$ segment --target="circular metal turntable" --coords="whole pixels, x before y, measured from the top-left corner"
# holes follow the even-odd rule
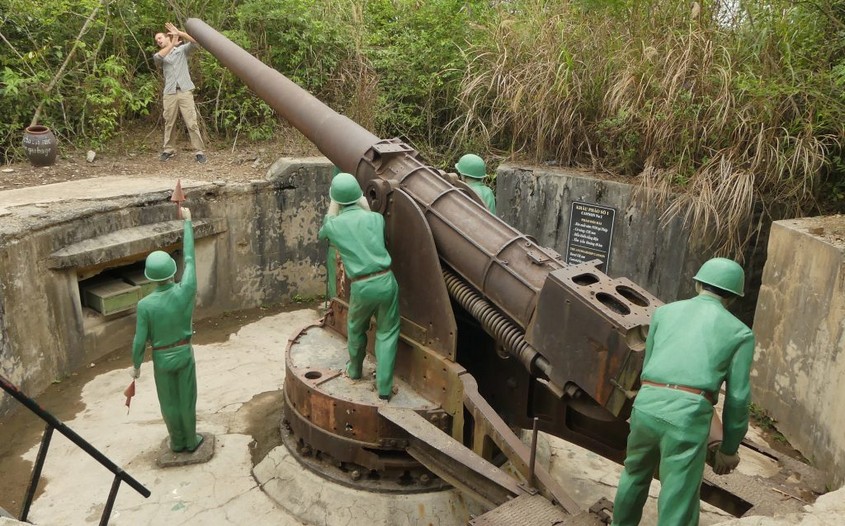
[[[335,332],[319,325],[311,325],[300,331],[289,343],[286,353],[286,373],[284,387],[284,412],[281,431],[284,443],[300,463],[324,477],[339,483],[373,491],[410,493],[444,489],[450,486],[434,475],[407,453],[408,439],[406,432],[380,415],[379,408],[387,404],[393,407],[413,410],[444,431],[449,429],[450,417],[436,404],[421,396],[396,374],[394,378],[395,393],[389,403],[378,399],[374,383],[375,364],[370,354],[365,359],[362,378],[354,381],[344,375],[348,356],[346,340]]]

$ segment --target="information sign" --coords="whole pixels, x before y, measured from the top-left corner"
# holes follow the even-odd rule
[[[601,270],[607,274],[609,262],[616,209],[596,204],[581,202],[573,202],[571,212],[566,257],[567,264],[577,264],[592,260],[598,259],[602,261]]]

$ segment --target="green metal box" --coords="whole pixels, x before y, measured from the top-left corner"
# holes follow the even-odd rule
[[[133,309],[141,297],[141,287],[127,283],[118,279],[109,279],[82,286],[84,302],[86,306],[104,315],[108,315]]]
[[[145,276],[143,268],[126,271],[121,273],[123,280],[132,285],[140,286],[141,290],[141,297],[144,297],[156,289],[159,283],[151,281]]]

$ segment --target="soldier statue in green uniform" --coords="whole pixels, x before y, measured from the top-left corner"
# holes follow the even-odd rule
[[[725,308],[734,298],[743,296],[744,272],[740,265],[730,259],[714,258],[704,263],[694,278],[698,295],[693,298],[664,305],[654,312],[647,338],[641,380],[642,387],[633,403],[626,457],[614,504],[613,526],[634,526],[639,524],[651,480],[658,466],[661,487],[658,503],[658,526],[696,526],[699,522],[701,487],[713,407],[723,382],[726,390],[723,414],[723,440],[715,454],[713,469],[716,474],[730,473],[739,463],[738,448],[747,430],[750,399],[749,377],[755,342],[752,331]]]
[[[130,374],[136,379],[140,374],[140,366],[143,361],[147,342],[151,342],[155,384],[162,415],[169,433],[170,449],[174,452],[194,452],[204,439],[196,431],[196,413],[197,387],[194,355],[191,343],[192,329],[192,318],[197,290],[193,231],[190,211],[186,208],[181,208],[184,225],[183,249],[184,267],[181,282],[175,283],[173,279],[177,268],[176,263],[170,255],[162,251],[152,252],[146,259],[145,276],[152,281],[159,282],[158,288],[138,302],[136,331],[132,348],[133,368]]]
[[[496,214],[496,206],[495,197],[492,189],[485,184],[483,180],[487,177],[486,170],[486,165],[482,158],[474,154],[465,154],[459,160],[455,167],[462,179],[482,200],[488,209],[492,214]]]
[[[382,215],[368,210],[366,203],[358,204],[364,195],[354,176],[348,173],[339,173],[333,178],[330,189],[331,206],[318,235],[320,239],[328,239],[339,253],[346,273],[351,283],[347,327],[349,361],[346,372],[351,379],[361,378],[367,343],[366,333],[373,315],[376,320],[375,351],[376,363],[376,384],[380,400],[389,400],[392,394],[393,376],[400,326],[398,302],[398,285],[390,267],[392,260],[386,248],[384,231],[385,223]]]

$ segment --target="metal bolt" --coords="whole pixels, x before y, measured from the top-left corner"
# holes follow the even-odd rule
[[[354,481],[356,481],[360,479],[361,478],[361,474],[359,470],[353,470],[350,474],[351,479]]]
[[[423,485],[429,485],[431,481],[431,478],[426,474],[422,474],[419,478],[420,483]]]
[[[312,452],[311,446],[305,445],[301,448],[300,454],[305,457],[311,456]]]

